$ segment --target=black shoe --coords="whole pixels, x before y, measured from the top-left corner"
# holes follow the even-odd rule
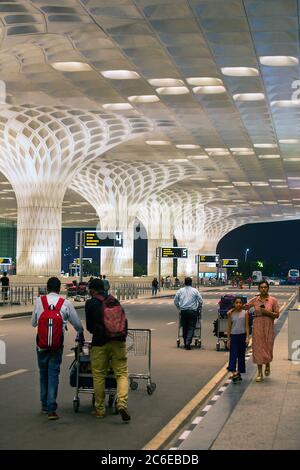
[[[55,420],[59,419],[59,417],[56,412],[49,412],[48,415],[48,420]]]
[[[185,348],[187,350],[191,350],[191,345],[186,345]]]
[[[119,412],[123,421],[126,422],[130,421],[131,418],[128,412],[127,408],[118,408],[118,412]]]

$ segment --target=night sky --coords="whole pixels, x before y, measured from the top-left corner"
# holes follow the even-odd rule
[[[291,221],[250,224],[237,228],[225,236],[218,245],[217,252],[223,258],[237,258],[244,261],[246,247],[250,249],[247,259],[250,261],[263,260],[270,263],[279,262],[283,271],[293,268],[300,268],[300,255],[299,244],[300,220],[298,221]],[[62,238],[62,269],[67,272],[69,263],[73,262],[74,258],[79,257],[79,250],[75,250],[75,233],[79,229],[64,228]],[[135,244],[135,261],[143,265],[146,261],[147,243],[143,240]],[[100,250],[94,249],[84,249],[83,257],[93,258],[94,262],[99,263],[100,259]],[[85,229],[93,229],[90,226]]]

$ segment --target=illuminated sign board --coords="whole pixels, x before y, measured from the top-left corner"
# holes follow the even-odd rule
[[[4,258],[0,258],[0,264],[4,264],[11,265],[12,263],[12,258],[6,258],[2,257]]]
[[[188,258],[188,252],[187,248],[174,247],[170,247],[166,248],[167,247],[162,247],[161,250],[161,257],[164,258]]]
[[[198,258],[200,263],[218,263],[219,261],[219,255],[217,254],[201,254],[196,256],[196,263],[198,262]]]
[[[222,262],[222,267],[225,268],[234,267],[234,268],[238,267],[238,259],[223,259]]]
[[[113,231],[84,231],[84,248],[96,248],[119,247],[123,247],[123,232]]]

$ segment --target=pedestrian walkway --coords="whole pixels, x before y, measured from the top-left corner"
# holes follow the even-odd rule
[[[300,402],[299,398],[300,382],[300,362],[294,363],[288,360],[288,326],[287,313],[283,313],[281,320],[284,323],[280,332],[276,338],[274,350],[274,360],[271,365],[271,375],[265,378],[262,383],[255,383],[256,367],[252,362],[252,357],[247,363],[247,373],[241,384],[233,384],[227,380],[199,415],[198,419],[194,419],[192,425],[180,437],[176,448],[182,450],[192,449],[197,450],[209,449],[216,450],[300,450]]]

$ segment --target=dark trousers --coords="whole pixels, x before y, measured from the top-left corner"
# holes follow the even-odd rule
[[[246,371],[245,366],[246,341],[246,334],[231,334],[230,339],[230,354],[228,370],[231,372],[236,372],[236,363],[238,363],[238,372],[243,373]]]
[[[153,287],[152,285],[152,296],[154,295],[158,295],[157,294],[158,287]]]
[[[185,346],[190,346],[194,335],[194,331],[196,326],[197,318],[198,314],[197,311],[191,310],[182,310],[181,313],[181,320],[182,332]]]
[[[50,412],[56,411],[57,407],[56,399],[57,397],[59,380],[60,366],[62,360],[63,348],[58,349],[60,350],[54,352],[43,350],[37,352],[38,364],[40,372],[40,397],[43,410]]]

